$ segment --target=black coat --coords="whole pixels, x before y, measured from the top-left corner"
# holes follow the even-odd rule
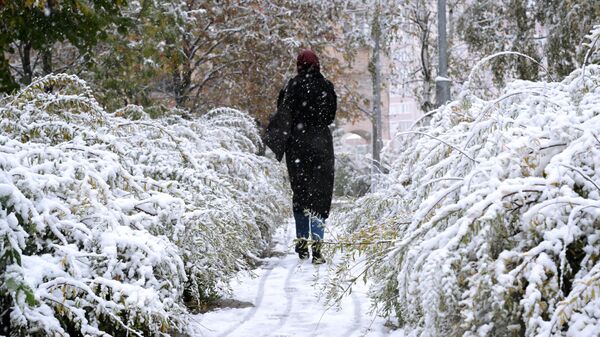
[[[298,213],[308,209],[323,218],[328,218],[332,199],[334,175],[334,153],[332,136],[328,126],[334,121],[337,107],[337,97],[332,83],[323,77],[319,71],[310,71],[302,73],[291,79],[279,95],[276,114],[271,118],[265,138],[266,145],[270,147],[280,162],[285,152],[287,166],[293,193],[293,210]]]

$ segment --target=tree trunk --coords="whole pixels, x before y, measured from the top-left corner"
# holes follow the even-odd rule
[[[421,56],[421,60],[423,79],[423,98],[422,111],[426,112],[430,111],[432,107],[431,98],[431,73],[429,61],[429,57],[428,32],[423,30],[422,35]]]
[[[175,105],[178,107],[182,107],[185,103],[185,96],[182,75],[181,69],[176,65],[172,72],[172,77],[173,93],[175,101]]]
[[[43,47],[42,56],[42,66],[44,75],[47,75],[52,73],[52,45],[49,45],[44,48]],[[47,0],[46,4],[47,14],[48,16],[53,15],[54,4],[55,0]]]
[[[450,100],[450,92],[447,69],[448,65],[446,29],[446,0],[437,0],[438,10],[438,76],[436,79],[436,106],[438,107],[444,104]]]
[[[380,157],[380,153],[383,146],[382,135],[381,96],[381,58],[380,60],[382,31],[380,10],[379,5],[375,13],[372,30],[372,36],[374,44],[373,53],[371,63],[371,72],[373,88],[373,106],[372,129],[372,156],[373,162],[372,173],[373,177],[381,172]],[[372,182],[372,188],[374,188],[374,184]]]
[[[31,65],[31,43],[27,42],[22,47],[21,60],[23,71],[23,76],[21,79],[21,83],[24,85],[30,85],[33,75]]]
[[[174,65],[173,82],[174,80],[174,91],[176,103],[176,106],[183,109],[189,101],[191,92],[190,91],[192,83],[192,61],[193,63],[192,54],[192,46],[188,39],[184,36],[182,40],[181,54],[185,57],[179,61],[179,64]]]
[[[421,45],[420,53],[421,59],[421,72],[423,77],[422,96],[422,101],[421,108],[424,112],[428,112],[433,108],[433,104],[431,100],[431,68],[429,50],[429,36],[430,32],[429,23],[429,14],[425,3],[420,3],[414,13],[419,33]]]
[[[46,48],[42,53],[42,66],[44,75],[47,75],[52,73],[52,53],[51,48]]]

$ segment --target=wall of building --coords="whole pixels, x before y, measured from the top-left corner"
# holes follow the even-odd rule
[[[370,59],[369,51],[366,49],[358,52],[348,72],[348,79],[356,83],[357,89],[357,93],[361,98],[365,98],[372,102],[373,96],[372,80],[371,75],[368,70],[369,59]],[[345,142],[348,146],[354,146],[367,147],[370,153],[371,147],[372,123],[370,117],[360,111],[361,118],[355,121],[343,123],[341,126],[346,133],[353,133],[361,136],[362,141],[351,137],[352,141]],[[389,91],[389,80],[385,73],[383,75],[383,86],[381,93],[382,106],[381,108],[383,129],[382,138],[388,141],[390,136],[389,121],[389,102],[390,98]],[[389,59],[383,59],[384,69],[389,69]],[[361,107],[368,111],[372,111],[370,104]]]

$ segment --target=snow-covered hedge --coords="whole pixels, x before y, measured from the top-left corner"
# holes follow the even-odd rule
[[[349,152],[342,142],[342,138],[346,133],[341,129],[336,129],[333,133],[335,152],[335,175],[334,188],[333,192],[335,197],[359,197],[364,195],[369,191],[371,180],[371,161],[367,155],[361,157]]]
[[[238,271],[245,268],[265,246],[273,229],[281,222],[288,204],[280,166],[256,154],[260,141],[254,122],[246,115],[233,109],[216,109],[199,118],[186,119],[184,114],[174,110],[173,115],[157,120],[149,119],[140,107],[130,106],[109,115],[98,105],[87,85],[74,76],[52,75],[38,80],[14,96],[5,97],[0,103],[0,311],[4,332],[25,336],[83,335],[88,336],[167,335],[172,331],[187,329],[185,301],[201,301],[216,292],[226,290],[228,280]]]
[[[600,334],[600,66],[590,65],[573,73],[560,83],[516,81],[508,85],[497,99],[487,101],[477,97],[467,87],[460,98],[438,110],[429,125],[402,136],[407,140],[406,149],[395,161],[382,189],[361,199],[348,210],[339,212],[329,220],[329,226],[347,226],[350,231],[349,245],[353,247],[330,281],[329,297],[336,300],[346,289],[340,283],[357,281],[355,269],[351,269],[357,249],[367,256],[361,275],[373,279],[372,297],[379,310],[395,316],[410,336],[553,336],[592,337]]]

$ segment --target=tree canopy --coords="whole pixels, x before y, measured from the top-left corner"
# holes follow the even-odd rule
[[[15,88],[15,83],[29,84],[33,76],[40,74],[37,64],[41,62],[41,73],[46,74],[52,72],[52,62],[53,48],[56,43],[67,43],[76,48],[81,56],[88,60],[93,47],[100,41],[105,40],[108,36],[107,30],[110,26],[117,25],[123,30],[129,20],[121,15],[121,11],[127,2],[123,0],[110,1],[106,0],[77,0],[65,1],[55,0],[33,1],[18,1],[12,0],[3,2],[0,6],[0,49],[5,54],[17,54],[20,61],[20,66],[12,66],[13,74],[5,71],[0,79],[0,87],[7,91]],[[0,69],[7,69],[9,61],[4,58],[1,62]]]

